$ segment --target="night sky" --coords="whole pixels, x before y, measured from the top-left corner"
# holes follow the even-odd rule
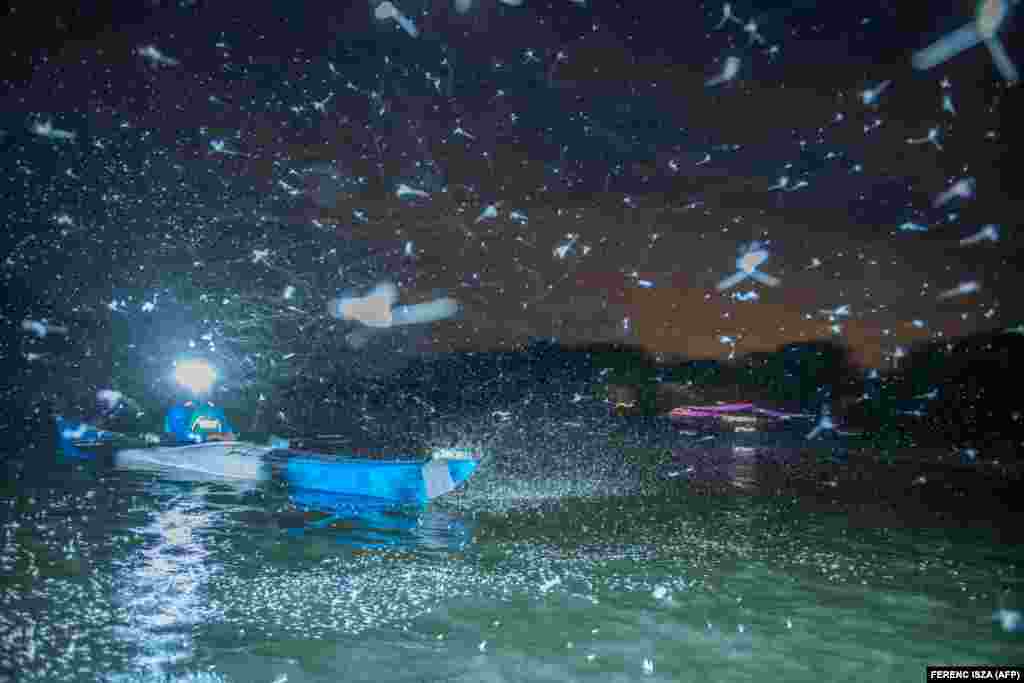
[[[271,367],[305,374],[367,354],[505,350],[539,337],[566,343],[622,342],[660,354],[720,358],[823,337],[848,346],[860,364],[889,368],[894,352],[918,342],[1020,325],[1022,187],[1011,169],[1021,121],[1021,89],[1006,83],[981,45],[926,71],[911,66],[912,53],[973,19],[972,3],[764,3],[734,2],[723,25],[723,4],[477,1],[462,15],[451,2],[398,0],[397,6],[419,29],[413,38],[366,2],[118,3],[87,12],[17,2],[6,18],[0,137],[3,202],[4,362],[19,383],[80,379],[90,388],[158,384],[181,354],[204,354],[222,368],[226,386]],[[383,280],[397,284],[402,304],[453,296],[462,308],[455,319],[375,333],[363,347],[350,342],[359,324],[326,315],[330,297],[362,294]],[[769,254],[759,270],[780,280],[775,288],[749,278],[722,292],[715,285],[735,272],[740,250],[756,240]],[[1012,13],[997,34],[1013,61],[1024,66],[1024,38]],[[939,195],[969,177],[974,191],[936,206]],[[709,87],[731,56],[740,60],[736,78]],[[26,319],[66,328],[43,337],[21,327]],[[428,197],[397,197],[399,184],[428,193]],[[999,239],[971,239],[987,226]],[[873,102],[863,94],[884,84]]]

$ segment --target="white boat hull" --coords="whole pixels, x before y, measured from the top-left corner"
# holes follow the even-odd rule
[[[271,477],[271,468],[261,457],[273,448],[246,442],[212,442],[203,444],[118,450],[115,455],[116,467],[127,469],[156,470],[172,477],[177,473],[182,478],[192,480],[203,479],[263,482]]]

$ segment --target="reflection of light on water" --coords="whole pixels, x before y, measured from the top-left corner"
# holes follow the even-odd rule
[[[718,418],[724,422],[740,424],[753,423],[757,423],[763,419],[756,416],[736,415],[723,414]]]
[[[116,586],[116,593],[124,600],[130,623],[122,632],[124,639],[137,645],[142,652],[136,664],[143,669],[156,669],[189,656],[193,648],[192,638],[188,631],[192,625],[203,620],[208,613],[198,595],[211,573],[205,562],[209,554],[197,532],[211,524],[210,513],[189,510],[184,504],[158,513],[150,524],[139,531],[148,541],[135,565],[123,578],[123,584]]]
[[[447,513],[443,510],[416,506],[397,506],[393,503],[365,497],[298,488],[293,488],[288,496],[295,506],[311,515],[323,514],[319,519],[308,519],[302,527],[289,530],[291,535],[299,537],[322,530],[332,541],[357,548],[388,548],[408,550],[422,549],[458,551],[464,549],[472,541],[472,526],[459,516]],[[448,458],[455,458],[456,454],[448,454]]]
[[[201,671],[199,672],[183,672],[167,678],[160,677],[155,680],[163,683],[232,683],[232,679],[219,673]],[[102,679],[110,683],[153,683],[153,678],[151,674],[139,673],[117,674]],[[270,683],[283,683],[282,681],[276,680]]]

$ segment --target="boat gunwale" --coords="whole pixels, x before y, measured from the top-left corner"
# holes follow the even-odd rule
[[[291,449],[274,449],[265,455],[283,462],[306,459],[311,462],[316,462],[326,464],[367,464],[376,465],[421,466],[434,459],[430,456],[419,456],[415,458],[389,458],[385,459],[350,457],[342,455],[310,451],[302,451]]]
[[[381,459],[369,458],[356,458],[314,451],[303,451],[292,449],[285,449],[248,442],[209,442],[203,443],[172,445],[153,445],[119,450],[181,452],[192,450],[221,447],[225,454],[236,453],[243,456],[263,457],[275,462],[285,462],[305,458],[309,461],[327,464],[360,464],[383,465],[420,466],[432,460],[432,456],[422,456],[404,459],[396,458]]]
[[[275,449],[264,455],[280,461],[289,461],[295,459],[307,458],[311,461],[327,464],[362,464],[400,466],[421,466],[432,461],[447,462],[471,462],[479,466],[482,459],[478,457],[462,458],[437,458],[429,455],[404,458],[381,458],[353,457],[337,454],[291,449]]]

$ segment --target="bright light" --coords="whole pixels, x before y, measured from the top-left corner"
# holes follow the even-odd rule
[[[190,389],[196,393],[206,393],[217,379],[217,372],[205,362],[200,360],[189,360],[175,363],[175,378],[178,383]]]

